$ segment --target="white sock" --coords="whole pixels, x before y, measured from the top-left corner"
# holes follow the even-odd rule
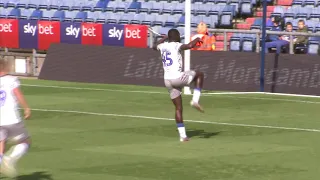
[[[199,103],[199,101],[201,94],[201,90],[199,89],[194,89],[192,101],[196,103]]]
[[[185,128],[183,123],[177,123],[178,131],[181,138],[186,138],[187,137]]]
[[[13,147],[13,151],[12,152],[9,156],[11,158],[17,160],[21,158],[28,150],[29,146],[27,143],[23,143],[19,144]]]
[[[1,164],[3,156],[4,155],[0,155],[0,164]]]

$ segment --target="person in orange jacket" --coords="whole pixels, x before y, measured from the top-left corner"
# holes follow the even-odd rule
[[[211,36],[209,35],[207,26],[204,22],[200,22],[197,27],[197,34],[196,34],[191,37],[191,41],[196,38],[200,37],[201,38],[203,43],[196,47],[191,50],[199,50],[214,51],[215,49],[215,44],[216,40],[214,36]]]

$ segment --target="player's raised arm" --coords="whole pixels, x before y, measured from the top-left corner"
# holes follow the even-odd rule
[[[168,38],[168,36],[164,36],[163,38],[158,41],[154,43],[153,47],[154,48],[152,49],[157,51],[158,49],[157,50],[158,45],[164,43]]]
[[[194,48],[197,44],[197,43],[201,42],[199,43],[202,43],[201,37],[200,39],[199,37],[193,40],[187,44],[185,44],[181,45],[180,49],[181,51],[188,50]]]
[[[13,91],[15,96],[17,99],[20,105],[24,110],[24,118],[27,119],[31,116],[31,111],[24,97],[24,96],[19,87],[16,87]]]

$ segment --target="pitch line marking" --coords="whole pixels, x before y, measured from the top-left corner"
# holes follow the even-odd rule
[[[276,129],[287,130],[297,131],[314,132],[320,132],[320,129],[297,128],[291,127],[272,126],[264,125],[245,124],[231,123],[215,122],[207,121],[187,120],[183,120],[186,122],[196,123],[205,124],[213,124],[229,126],[247,127],[256,128]],[[153,117],[149,116],[130,115],[118,114],[100,113],[90,112],[78,111],[64,110],[44,109],[36,109],[35,107],[34,111],[51,112],[70,113],[79,114],[83,114],[101,116],[123,117],[130,118],[145,119],[149,119],[167,121],[174,121],[174,119],[170,118]]]
[[[259,94],[272,95],[272,94],[257,92],[219,92],[215,93],[204,93],[201,95],[205,96],[224,95],[223,97],[241,99],[247,99],[262,100],[275,101],[290,102],[301,103],[316,104],[320,104],[320,101],[315,101],[299,100],[285,99],[273,98],[253,97],[252,97],[230,96],[232,95],[236,95],[255,94]],[[156,94],[169,94],[165,92],[153,91],[139,91],[121,90],[113,89],[93,88],[76,87],[58,86],[38,85],[30,84],[22,84],[22,86],[32,87],[47,88],[67,89],[82,90],[104,91],[114,92],[133,93],[137,93]]]

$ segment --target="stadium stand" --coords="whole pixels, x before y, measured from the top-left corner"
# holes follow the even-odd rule
[[[0,18],[9,18],[36,19],[58,21],[94,22],[103,23],[126,24],[141,24],[150,26],[161,34],[166,34],[169,29],[173,27],[180,27],[179,29],[182,33],[184,25],[184,5],[183,0],[0,0]],[[192,0],[192,14],[191,25],[194,29],[199,22],[203,21],[207,24],[209,28],[220,28],[255,29],[260,29],[262,24],[262,13],[261,2],[258,0]],[[268,0],[267,16],[278,16],[284,19],[284,22],[292,22],[295,30],[296,29],[298,20],[303,19],[308,27],[309,32],[317,33],[320,32],[320,0]],[[255,51],[255,35],[234,33],[236,34],[228,33],[228,47],[233,51]],[[313,54],[319,47],[318,39],[311,37],[309,39],[309,53]],[[221,39],[221,34],[215,34],[217,37],[217,44],[223,47],[223,36]]]

